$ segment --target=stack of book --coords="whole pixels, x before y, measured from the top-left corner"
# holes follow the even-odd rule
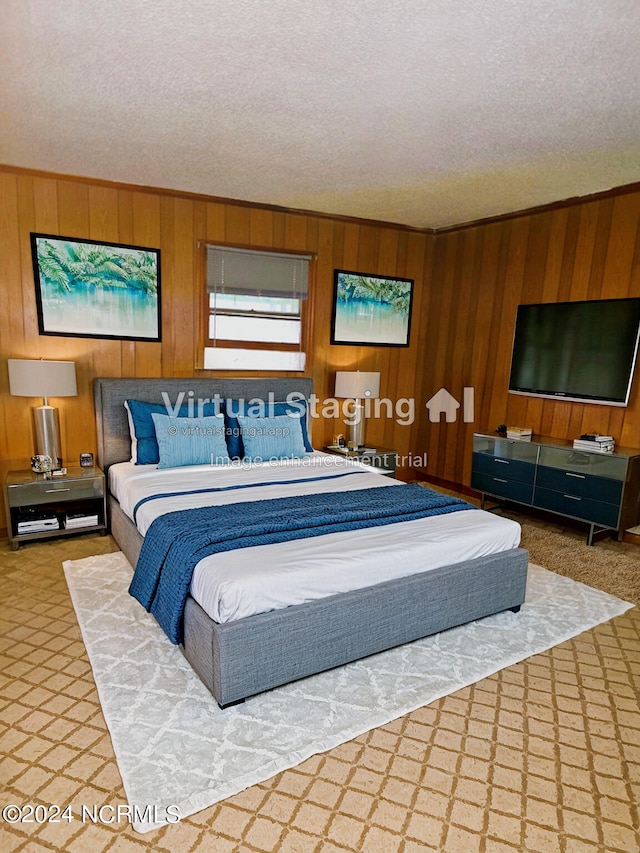
[[[507,438],[512,439],[527,441],[532,441],[532,428],[516,427],[511,427],[507,426]]]
[[[65,520],[65,529],[74,529],[98,525],[98,514],[88,514],[81,512],[77,513],[67,513]]]
[[[59,522],[57,516],[50,516],[39,518],[31,518],[27,520],[19,520],[17,524],[17,531],[18,535],[30,533],[45,532],[51,530],[59,530]]]
[[[582,434],[580,438],[573,441],[573,449],[594,451],[604,453],[610,453],[614,452],[615,446],[615,442],[612,436],[596,434]]]

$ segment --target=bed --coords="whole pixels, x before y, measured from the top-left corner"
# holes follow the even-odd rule
[[[475,508],[465,512],[453,512],[431,525],[418,520],[347,533],[337,532],[282,544],[259,545],[243,553],[215,554],[210,561],[229,570],[232,576],[249,573],[269,598],[265,604],[238,604],[236,593],[212,607],[202,587],[198,564],[185,602],[180,646],[188,661],[222,708],[269,689],[504,610],[517,610],[524,601],[528,555],[519,545],[518,524]],[[308,400],[314,392],[310,378],[282,377],[265,379],[95,379],[94,388],[98,444],[97,460],[111,484],[108,500],[110,531],[133,567],[137,564],[144,542],[143,534],[155,517],[176,507],[173,496],[182,489],[191,494],[201,492],[198,467],[158,472],[153,465],[133,466],[130,426],[125,400],[153,403],[179,399],[286,400],[293,394]],[[286,461],[268,468],[242,464],[235,473],[227,466],[216,473],[215,501],[223,492],[237,518],[242,518],[242,504],[293,494],[331,492],[337,502],[352,489],[352,495],[410,488],[377,472],[352,469],[324,472],[329,461],[323,453],[307,453],[304,461],[322,466],[321,474]],[[308,563],[321,564],[331,586],[312,591],[297,588],[293,573],[306,570]],[[276,552],[279,558],[273,577],[284,576],[280,589],[295,590],[294,598],[278,600],[277,583],[262,574]],[[477,546],[471,538],[475,527],[481,528],[485,540]],[[139,498],[158,488],[166,497]],[[468,539],[471,551],[460,546]],[[219,586],[233,582],[227,577]]]

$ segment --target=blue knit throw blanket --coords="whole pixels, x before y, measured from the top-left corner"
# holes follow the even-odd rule
[[[151,525],[145,537],[129,592],[153,615],[173,643],[181,643],[183,638],[183,614],[193,572],[198,562],[206,556],[235,549],[312,537],[346,530],[373,527],[474,508],[466,502],[413,484],[409,485],[297,496],[175,511],[157,518]]]

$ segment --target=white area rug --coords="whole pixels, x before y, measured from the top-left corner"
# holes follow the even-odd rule
[[[132,571],[123,554],[113,553],[64,563],[65,574],[89,656],[129,804],[140,808],[133,827],[142,833],[172,821],[172,813],[187,816],[335,746],[453,692],[625,612],[634,605],[531,564],[525,604],[519,614],[505,612],[280,688],[223,711],[156,623],[127,592]]]

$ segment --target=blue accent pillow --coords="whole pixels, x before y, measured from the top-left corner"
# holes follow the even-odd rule
[[[303,458],[307,452],[304,444],[301,423],[301,416],[282,415],[268,418],[255,418],[238,416],[237,420],[240,424],[244,449],[244,460],[251,462],[260,462],[279,459],[286,459]]]
[[[153,412],[151,417],[155,426],[159,455],[158,469],[207,464],[229,464],[231,460],[228,454],[225,438],[224,418],[222,414],[216,416],[197,418],[179,417],[175,418]]]
[[[253,413],[260,407],[256,404],[246,403],[242,406],[240,401],[234,400],[225,400],[224,411],[228,450],[231,458],[243,458],[245,454],[241,426],[238,420],[238,416],[256,418],[260,417]],[[288,402],[276,402],[271,405],[267,402],[264,403],[264,415],[270,417],[280,416],[290,412],[300,420],[303,441],[306,452],[313,452],[313,448],[309,439],[307,424],[307,403],[305,399]]]
[[[154,403],[132,400],[127,400],[124,405],[128,412],[132,444],[132,462],[138,465],[159,463],[159,452],[155,428],[152,418],[153,413],[168,415],[167,407],[161,403]],[[202,416],[216,416],[219,411],[219,403],[207,403],[203,405]],[[178,411],[177,417],[182,418],[189,417],[189,405],[183,404]]]

